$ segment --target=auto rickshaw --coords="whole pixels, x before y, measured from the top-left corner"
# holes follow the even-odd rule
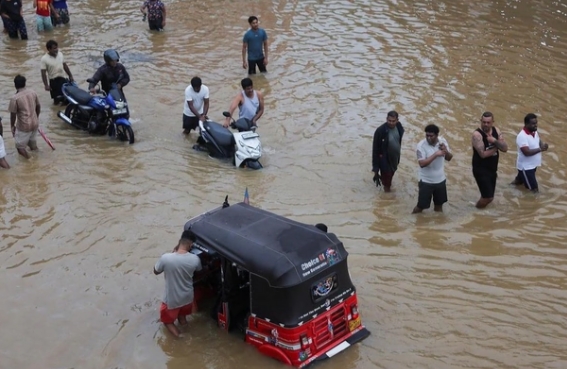
[[[194,277],[195,296],[208,296],[212,303],[211,315],[221,329],[243,333],[246,342],[256,347],[261,353],[298,368],[302,368],[317,361],[329,358],[369,336],[370,332],[363,326],[359,312],[356,291],[349,274],[347,262],[348,254],[340,240],[332,233],[327,233],[312,225],[301,223],[243,203],[230,206],[226,200],[223,206],[189,220],[185,225],[185,230],[191,229],[197,238],[191,251],[200,257],[205,271],[196,273]]]

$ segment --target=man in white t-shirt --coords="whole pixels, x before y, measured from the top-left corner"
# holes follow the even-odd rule
[[[450,152],[448,143],[445,139],[439,137],[439,129],[435,124],[430,124],[425,128],[426,138],[419,142],[417,146],[416,152],[419,165],[419,187],[418,202],[412,213],[421,213],[424,209],[428,209],[433,198],[434,207],[434,211],[442,212],[442,205],[447,201],[446,178],[444,171],[444,162],[451,160],[453,156]]]
[[[41,74],[45,90],[50,91],[54,104],[64,100],[61,91],[63,84],[67,82],[65,75],[66,73],[69,78],[69,82],[73,82],[73,77],[71,72],[64,60],[63,54],[59,51],[57,42],[53,40],[49,40],[46,44],[47,53],[41,58]]]
[[[0,116],[0,167],[2,168],[9,169],[10,167],[8,163],[5,158],[6,154],[5,147],[3,139],[3,132],[2,119]]]
[[[191,130],[196,130],[199,125],[199,120],[206,120],[209,108],[209,90],[207,86],[203,84],[199,77],[193,77],[191,80],[191,84],[185,89],[185,100],[183,114],[183,134],[189,134]]]
[[[537,167],[541,166],[542,160],[542,152],[548,150],[548,144],[541,142],[537,129],[538,122],[536,114],[530,113],[524,117],[524,127],[517,136],[516,143],[518,148],[517,165],[518,174],[512,184],[519,185],[523,184],[528,189],[533,192],[539,192],[538,183],[535,176]]]

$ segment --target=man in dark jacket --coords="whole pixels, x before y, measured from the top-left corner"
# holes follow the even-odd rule
[[[129,83],[130,79],[125,67],[119,62],[119,55],[117,51],[112,49],[104,51],[103,57],[104,55],[105,64],[98,69],[90,80],[89,89],[93,94],[95,91],[95,87],[98,82],[101,82],[102,89],[107,93],[111,90],[113,82],[121,92],[124,97],[122,89]]]
[[[398,114],[395,110],[387,113],[387,121],[376,129],[373,141],[372,164],[372,170],[375,174],[373,179],[377,186],[383,185],[385,192],[390,192],[393,176],[400,161],[401,153],[401,147],[402,137],[404,133],[404,129],[398,118]]]

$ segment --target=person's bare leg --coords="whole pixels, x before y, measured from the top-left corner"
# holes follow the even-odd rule
[[[27,152],[25,148],[17,148],[17,150],[19,154],[27,159],[31,158],[30,157],[29,153]]]
[[[187,319],[185,315],[179,315],[178,320],[179,324],[183,327],[186,327],[188,324]]]
[[[444,211],[442,209],[442,205],[434,205],[434,211],[436,212],[440,212]]]
[[[493,198],[483,198],[481,197],[476,204],[476,207],[480,209],[482,209],[484,208],[493,201]]]
[[[10,169],[10,165],[8,163],[5,158],[0,158],[0,167],[7,169]]]
[[[391,192],[391,187],[385,186],[384,187],[384,191],[387,192]]]
[[[36,141],[29,141],[28,146],[29,147],[31,151],[37,151],[38,149]]]
[[[166,327],[172,335],[176,337],[177,339],[180,335],[180,334],[175,324],[171,323],[166,324],[164,323]]]

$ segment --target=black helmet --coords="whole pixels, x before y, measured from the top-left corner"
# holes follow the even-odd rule
[[[113,49],[109,49],[104,52],[103,56],[106,63],[111,63],[109,62],[114,61],[118,62],[119,60],[119,55],[117,51]]]

